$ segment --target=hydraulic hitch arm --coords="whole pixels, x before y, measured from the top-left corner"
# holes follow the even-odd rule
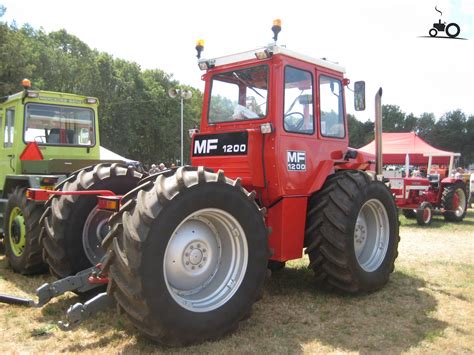
[[[85,292],[102,285],[102,283],[98,282],[91,282],[91,277],[100,274],[101,270],[97,265],[93,267],[89,268],[82,271],[73,276],[71,276],[49,283],[45,283],[36,290],[36,293],[38,300],[37,302],[32,299],[6,295],[0,295],[0,302],[3,303],[22,305],[33,307],[41,307],[47,303],[53,298],[63,294],[68,291],[74,291]]]

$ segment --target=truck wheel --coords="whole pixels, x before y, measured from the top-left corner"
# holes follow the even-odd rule
[[[203,168],[182,167],[174,171],[169,171],[154,177],[126,196],[120,212],[111,218],[112,229],[104,241],[108,255],[104,268],[109,274],[108,293],[114,296],[120,308],[126,312],[134,325],[149,338],[167,345],[183,345],[217,338],[235,329],[240,321],[251,312],[252,306],[261,293],[267,269],[267,261],[269,257],[266,228],[264,223],[263,212],[254,201],[254,193],[249,193],[241,187],[239,180],[234,181],[225,177],[222,171],[213,173]]]
[[[464,183],[460,182],[453,183],[455,184],[445,186],[442,195],[442,201],[441,199],[442,207],[446,210],[444,213],[444,217],[446,221],[454,222],[458,222],[462,221],[466,214],[467,210],[467,203],[466,192]]]
[[[25,195],[26,189],[17,187],[9,197],[5,215],[5,226],[4,224],[5,237],[4,242],[8,261],[13,270],[22,274],[33,274],[47,271],[47,267],[43,262],[39,237],[41,228],[39,224],[40,217],[44,211],[44,206],[28,200]]]
[[[404,216],[408,219],[415,219],[416,217],[416,210],[410,209],[403,209],[402,212]]]
[[[399,238],[398,215],[395,203],[390,192],[383,183],[371,180],[366,173],[355,171],[343,171],[335,174],[328,178],[322,189],[311,197],[309,204],[305,237],[306,252],[309,256],[310,262],[309,266],[313,269],[318,286],[327,289],[335,289],[350,293],[358,293],[375,291],[385,285],[388,281],[390,273],[394,270],[394,262],[398,254],[397,249]]]
[[[417,210],[416,215],[416,217],[418,225],[425,226],[431,224],[432,220],[432,212],[433,208],[431,204],[429,202],[425,201],[421,203],[421,204]]]
[[[98,263],[106,252],[99,246],[108,232],[107,220],[113,213],[96,210],[97,199],[96,195],[64,195],[51,197],[46,204],[46,210],[42,219],[45,231],[41,239],[44,249],[44,259],[48,264],[53,275],[59,278],[67,277]],[[125,194],[136,186],[142,175],[131,168],[117,164],[101,164],[78,171],[63,184],[61,184],[56,188],[65,191],[110,190],[119,195]]]

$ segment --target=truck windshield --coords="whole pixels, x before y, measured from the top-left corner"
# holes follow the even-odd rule
[[[91,146],[95,145],[94,124],[94,111],[89,108],[84,108],[55,105],[38,104],[28,103],[25,109],[25,119],[24,142],[36,142],[40,145],[62,145]]]
[[[267,113],[268,81],[268,65],[261,65],[259,66],[231,71],[214,75],[212,80],[208,119],[209,123],[213,123],[257,119],[264,118]]]

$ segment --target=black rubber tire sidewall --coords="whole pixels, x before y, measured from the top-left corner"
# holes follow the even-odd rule
[[[70,274],[74,274],[92,266],[84,251],[83,242],[83,229],[88,216],[97,205],[97,197],[90,195],[83,195],[74,203],[74,207],[65,229],[64,238],[64,250],[67,256],[72,269]],[[129,176],[111,176],[111,177],[97,182],[91,186],[88,190],[110,190],[119,195],[122,195],[129,191],[129,186],[124,184],[123,179]],[[129,183],[135,187],[136,184]]]
[[[268,257],[267,250],[266,229],[263,223],[261,214],[257,211],[253,202],[248,200],[243,193],[236,194],[234,188],[229,185],[207,183],[201,186],[197,185],[184,191],[164,207],[150,229],[144,254],[141,273],[143,277],[143,289],[147,304],[150,306],[150,312],[153,316],[151,321],[159,319],[160,327],[165,332],[169,329],[173,329],[173,333],[163,337],[166,343],[175,343],[172,338],[180,334],[180,343],[189,343],[221,336],[234,328],[238,323],[250,310],[265,277]],[[170,294],[166,286],[163,273],[163,260],[168,241],[173,232],[182,220],[190,214],[204,208],[218,208],[231,214],[241,225],[246,234],[248,246],[248,263],[245,275],[239,288],[233,296],[223,305],[219,308],[208,312],[198,313],[187,310],[177,304]],[[210,328],[214,334],[209,334]]]
[[[432,205],[429,202],[425,201],[421,203],[417,211],[416,216],[417,221],[418,225],[425,226],[430,225],[432,221],[433,213]],[[428,221],[425,221],[423,217],[424,213],[424,211],[426,208],[430,208],[431,212],[430,217]]]
[[[25,210],[27,204],[31,204],[32,210],[39,209],[43,211],[43,205],[28,201],[24,195],[27,188],[16,188],[9,197],[4,219],[4,229],[5,235],[4,239],[5,249],[5,254],[12,269],[16,272],[24,274],[33,274],[47,271],[46,265],[40,261],[34,265],[31,265],[31,255],[40,251],[39,238],[40,228],[36,227],[36,235],[32,235],[27,231],[35,229],[35,224],[38,225],[41,213],[37,213],[37,218],[34,220],[30,220],[33,218],[26,216],[28,215]],[[10,243],[9,228],[9,221],[11,212],[15,207],[19,207],[24,217],[25,229],[25,247],[22,254],[20,256],[16,256],[13,251]],[[31,238],[35,238],[36,249],[32,244]]]
[[[397,255],[398,237],[398,213],[392,196],[390,192],[384,184],[379,182],[373,182],[365,186],[365,193],[359,193],[352,208],[348,219],[353,222],[349,230],[348,235],[352,237],[347,240],[347,246],[351,253],[349,260],[351,264],[350,268],[354,271],[359,283],[359,290],[370,292],[379,289],[387,283],[391,272],[393,271],[393,264]],[[383,261],[379,267],[373,272],[366,272],[359,264],[356,257],[354,242],[354,235],[355,223],[363,204],[372,199],[377,199],[383,204],[386,210],[389,223],[389,244]]]

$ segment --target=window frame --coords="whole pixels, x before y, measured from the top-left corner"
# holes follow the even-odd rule
[[[270,72],[268,64],[257,64],[231,70],[219,72],[212,75],[210,79],[208,103],[207,108],[207,124],[211,126],[214,125],[234,123],[249,122],[258,121],[263,120],[268,118],[269,110],[270,86]],[[266,71],[267,77],[267,91],[265,116],[256,118],[241,119],[237,120],[225,121],[210,121],[209,117],[211,110],[212,88],[213,88],[214,78],[215,77],[222,74],[253,68],[257,67],[264,67]]]
[[[314,82],[315,84],[313,72],[310,70],[300,68],[302,67],[298,67],[291,65],[285,65],[283,72],[283,91],[282,118],[281,122],[283,127],[283,130],[287,133],[307,135],[308,136],[312,135],[316,132],[315,125],[316,124],[315,119],[315,97],[316,97],[314,89],[315,87]],[[286,91],[285,87],[286,83],[286,68],[291,68],[309,73],[311,77],[311,88],[313,104],[312,115],[313,116],[312,121],[312,132],[306,132],[290,131],[286,130],[284,121],[285,117],[285,99]]]
[[[320,73],[318,76],[318,93],[319,91],[318,99],[319,117],[318,121],[319,127],[319,132],[320,136],[329,139],[337,139],[341,140],[346,138],[347,136],[346,117],[344,101],[344,88],[342,84],[342,80],[329,74],[325,73]],[[344,130],[344,135],[339,137],[339,136],[326,135],[322,133],[322,129],[321,100],[321,76],[335,81],[338,81],[341,89],[341,95],[339,99],[339,105],[341,109],[342,115],[342,123]]]
[[[33,105],[48,106],[69,108],[80,109],[88,110],[92,112],[92,118],[93,140],[93,144],[88,145],[78,144],[60,144],[37,142],[38,146],[53,147],[70,147],[91,148],[95,147],[97,143],[96,134],[96,111],[89,107],[78,106],[60,105],[45,103],[30,102],[25,105],[24,112],[24,119],[23,126],[22,139],[24,144],[28,144],[30,141],[26,141],[25,137],[27,126],[27,111],[28,106]]]
[[[12,148],[15,140],[14,134],[15,124],[15,113],[16,109],[13,105],[12,107],[6,108],[5,111],[5,124],[3,132],[3,141],[4,139],[3,146],[5,148]],[[8,128],[8,133],[7,140],[5,140],[5,130],[7,130]],[[9,112],[13,112],[13,115],[9,117]],[[11,118],[11,121],[8,119]],[[10,131],[13,130],[13,132]]]

